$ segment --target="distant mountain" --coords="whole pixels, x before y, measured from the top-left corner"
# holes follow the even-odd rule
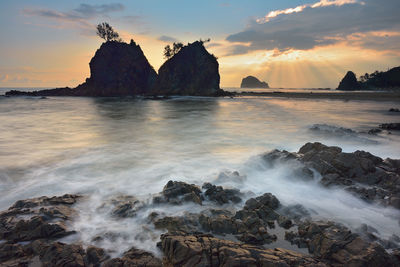
[[[384,72],[376,71],[370,74],[366,73],[365,75],[361,76],[359,80],[356,79],[356,75],[351,71],[347,72],[345,76],[341,81],[337,89],[338,90],[362,90],[385,89],[396,89],[400,88],[400,67],[396,67]]]
[[[248,76],[244,78],[243,77],[240,88],[269,88],[269,87],[268,83],[264,82],[261,82],[260,80],[253,76]]]

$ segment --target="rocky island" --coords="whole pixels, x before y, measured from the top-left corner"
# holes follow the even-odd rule
[[[260,80],[253,76],[248,76],[244,78],[243,77],[240,88],[269,88],[269,87],[268,83],[264,82],[265,81],[261,82]]]
[[[400,67],[396,67],[384,72],[376,71],[370,74],[366,73],[365,75],[361,76],[359,80],[357,80],[356,76],[353,71],[348,71],[345,76],[341,81],[338,86],[337,90],[351,91],[352,90],[366,90],[389,89],[396,89],[400,88]]]
[[[159,69],[159,74],[157,74],[146,58],[140,46],[136,44],[133,40],[128,44],[120,41],[113,40],[103,43],[89,63],[90,69],[90,77],[82,84],[74,88],[61,88],[51,89],[29,92],[25,92],[13,90],[5,93],[8,96],[16,96],[20,95],[37,96],[92,96],[97,97],[151,95],[181,95],[204,96],[221,96],[230,94],[220,89],[219,65],[215,56],[208,53],[204,46],[203,41],[197,41],[182,47],[180,51],[165,62]]]
[[[376,230],[366,225],[354,230],[334,221],[314,219],[311,211],[301,205],[287,206],[281,203],[277,197],[267,192],[261,195],[249,198],[238,189],[229,189],[209,183],[200,186],[172,180],[166,184],[161,192],[153,196],[150,202],[139,201],[133,196],[119,196],[107,203],[99,203],[100,207],[111,204],[110,214],[116,221],[136,217],[139,212],[145,209],[158,208],[157,212],[149,213],[147,222],[163,232],[157,245],[161,256],[133,247],[117,257],[110,256],[110,252],[98,246],[104,238],[114,238],[111,234],[97,237],[92,240],[93,244],[60,241],[61,238],[78,234],[70,226],[70,222],[79,215],[75,207],[77,203],[85,201],[85,196],[68,194],[56,197],[41,197],[18,201],[7,210],[0,213],[0,262],[2,266],[189,266],[396,266],[400,265],[400,237],[395,235],[383,240]],[[325,187],[341,187],[368,202],[400,209],[400,160],[382,159],[364,151],[345,153],[338,147],[331,147],[318,143],[306,143],[297,153],[275,150],[262,155],[262,159],[271,166],[283,162],[295,163],[301,178],[312,183],[315,179],[313,169],[323,177],[318,181]],[[189,203],[205,208],[200,212],[189,211],[182,215],[168,216],[158,210]],[[288,244],[286,249],[273,244],[281,239]],[[237,210],[227,209],[229,205],[243,203]],[[239,173],[233,173],[231,179],[240,177]],[[142,231],[152,231],[146,225]],[[284,233],[279,238],[277,232]],[[301,251],[292,248],[298,247]]]

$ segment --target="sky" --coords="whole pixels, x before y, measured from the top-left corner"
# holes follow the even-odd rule
[[[96,34],[95,26],[102,22],[109,22],[126,43],[134,39],[141,47],[152,66],[157,70],[165,60],[162,54],[164,46],[175,41],[186,43],[201,39],[212,39],[206,46],[209,51],[217,56],[220,65],[221,87],[239,87],[242,77],[253,75],[267,82],[274,88],[336,88],[340,80],[348,70],[354,71],[358,76],[378,70],[384,71],[400,65],[400,0],[282,0],[278,1],[264,0],[203,0],[199,1],[179,0],[121,0],[117,1],[103,0],[90,1],[18,0],[0,0],[0,87],[75,87],[90,76],[89,61],[103,41]]]

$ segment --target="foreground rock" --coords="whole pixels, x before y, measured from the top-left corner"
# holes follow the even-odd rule
[[[286,232],[286,238],[299,246],[305,245],[313,255],[333,265],[342,266],[340,265],[353,266],[396,266],[398,263],[396,256],[388,254],[383,247],[375,243],[363,240],[358,234],[353,233],[347,228],[341,225],[331,222],[320,221],[316,222],[306,222],[299,224],[297,233]]]
[[[380,128],[386,130],[400,130],[400,123],[386,123],[379,125]]]
[[[66,236],[75,232],[72,231],[68,231],[65,224],[75,213],[74,209],[71,207],[77,200],[81,196],[68,194],[60,197],[43,197],[32,199],[18,201],[6,211],[0,213],[0,239],[8,240],[12,242],[29,241],[40,239],[54,239]]]
[[[253,76],[248,76],[244,78],[243,77],[240,88],[269,88],[269,87],[268,83],[264,82],[261,82],[260,80]]]
[[[266,161],[270,164],[278,162],[282,163],[290,161],[291,163],[296,162],[299,174],[303,173],[305,177],[311,177],[311,169],[316,170],[322,177],[320,183],[325,186],[340,186],[355,194],[365,201],[374,202],[385,206],[389,205],[396,208],[400,209],[400,160],[388,159],[384,160],[369,153],[364,151],[356,151],[352,153],[344,153],[340,147],[331,147],[318,143],[307,143],[296,153],[290,153],[286,151],[275,151],[268,153],[263,156]]]
[[[161,236],[161,247],[164,254],[164,262],[166,266],[328,266],[310,257],[295,252],[277,248],[275,249],[267,249],[260,247],[250,245],[246,245],[236,242],[229,241],[216,238],[211,235],[199,234],[189,235],[191,234],[166,234]]]
[[[352,90],[359,90],[362,88],[357,80],[356,76],[352,71],[348,71],[344,77],[339,84],[337,90],[351,91]]]
[[[158,72],[158,79],[152,94],[173,95],[211,96],[223,95],[224,91],[220,89],[220,84],[219,65],[217,59],[206,50],[202,41],[197,41],[181,48],[179,52],[171,58],[166,61],[160,68]]]

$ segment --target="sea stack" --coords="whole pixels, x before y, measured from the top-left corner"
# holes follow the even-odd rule
[[[253,76],[248,76],[244,78],[243,77],[240,88],[269,88],[269,87],[268,83],[264,82],[265,81],[261,82],[260,80]]]
[[[179,52],[165,62],[160,68],[158,72],[158,79],[152,94],[171,95],[211,96],[222,95],[224,91],[220,89],[220,84],[219,65],[215,56],[211,54],[206,50],[202,41],[196,41],[181,48]]]
[[[154,85],[157,79],[157,74],[146,58],[140,46],[131,40],[130,44],[117,41],[108,41],[102,44],[89,63],[91,76],[85,82],[75,88],[57,88],[31,92],[11,91],[7,92],[6,95],[54,96],[92,96],[96,97],[121,96],[131,96],[148,94],[150,90]]]
[[[79,85],[76,89],[80,95],[93,96],[122,96],[146,94],[153,86],[157,78],[157,74],[146,58],[140,46],[131,40],[130,44],[114,41],[110,41],[103,43],[89,63],[90,67],[91,75],[83,84]]]
[[[344,90],[346,91],[357,90],[361,89],[360,83],[357,80],[356,76],[352,71],[348,71],[345,76],[341,81],[338,86],[337,90]]]

